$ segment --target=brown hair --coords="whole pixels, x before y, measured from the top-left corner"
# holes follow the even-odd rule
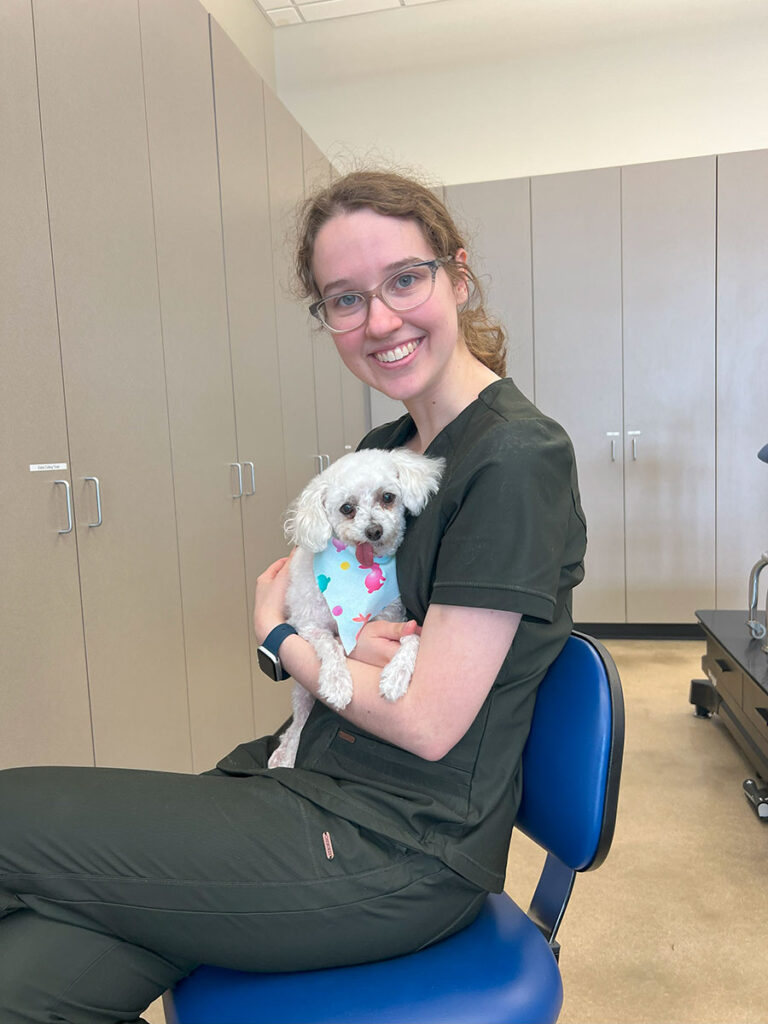
[[[334,216],[366,208],[384,216],[397,217],[414,221],[419,225],[429,246],[436,257],[449,257],[465,246],[462,236],[445,206],[430,188],[413,179],[393,172],[381,171],[354,171],[338,179],[306,200],[300,214],[298,245],[296,251],[296,271],[304,297],[319,296],[312,272],[311,264],[316,237],[321,227]],[[469,299],[459,311],[459,329],[469,351],[492,371],[503,377],[506,371],[505,335],[501,326],[491,318],[485,309],[483,292],[477,277],[468,265],[450,262],[444,265],[447,273],[456,281],[467,280],[471,283]]]

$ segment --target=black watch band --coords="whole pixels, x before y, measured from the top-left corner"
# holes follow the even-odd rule
[[[288,636],[297,634],[296,629],[287,623],[282,623],[272,629],[263,642],[257,649],[257,655],[260,668],[267,676],[276,681],[281,681],[290,678],[290,674],[285,671],[280,660],[278,652],[282,643]]]

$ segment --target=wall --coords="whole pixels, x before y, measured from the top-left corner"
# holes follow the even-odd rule
[[[215,19],[249,62],[272,89],[276,92],[275,60],[274,53],[274,29],[252,0],[200,0],[201,4]]]
[[[333,161],[350,153],[378,153],[386,160],[423,168],[445,184],[513,177],[768,147],[768,0],[621,0],[594,0],[577,4],[570,0],[452,0],[433,4],[282,29],[274,35],[278,95]]]

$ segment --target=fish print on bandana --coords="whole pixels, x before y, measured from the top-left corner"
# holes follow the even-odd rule
[[[374,558],[371,543],[362,543],[352,549],[333,537],[327,547],[314,556],[314,569],[318,586],[325,599],[337,625],[340,640],[347,654],[355,647],[360,628],[399,597],[395,556],[379,559]]]

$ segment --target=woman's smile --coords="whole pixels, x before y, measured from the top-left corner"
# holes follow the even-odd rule
[[[386,365],[400,364],[416,351],[421,344],[423,338],[418,338],[413,340],[400,344],[392,348],[373,353],[373,358],[380,363]]]

